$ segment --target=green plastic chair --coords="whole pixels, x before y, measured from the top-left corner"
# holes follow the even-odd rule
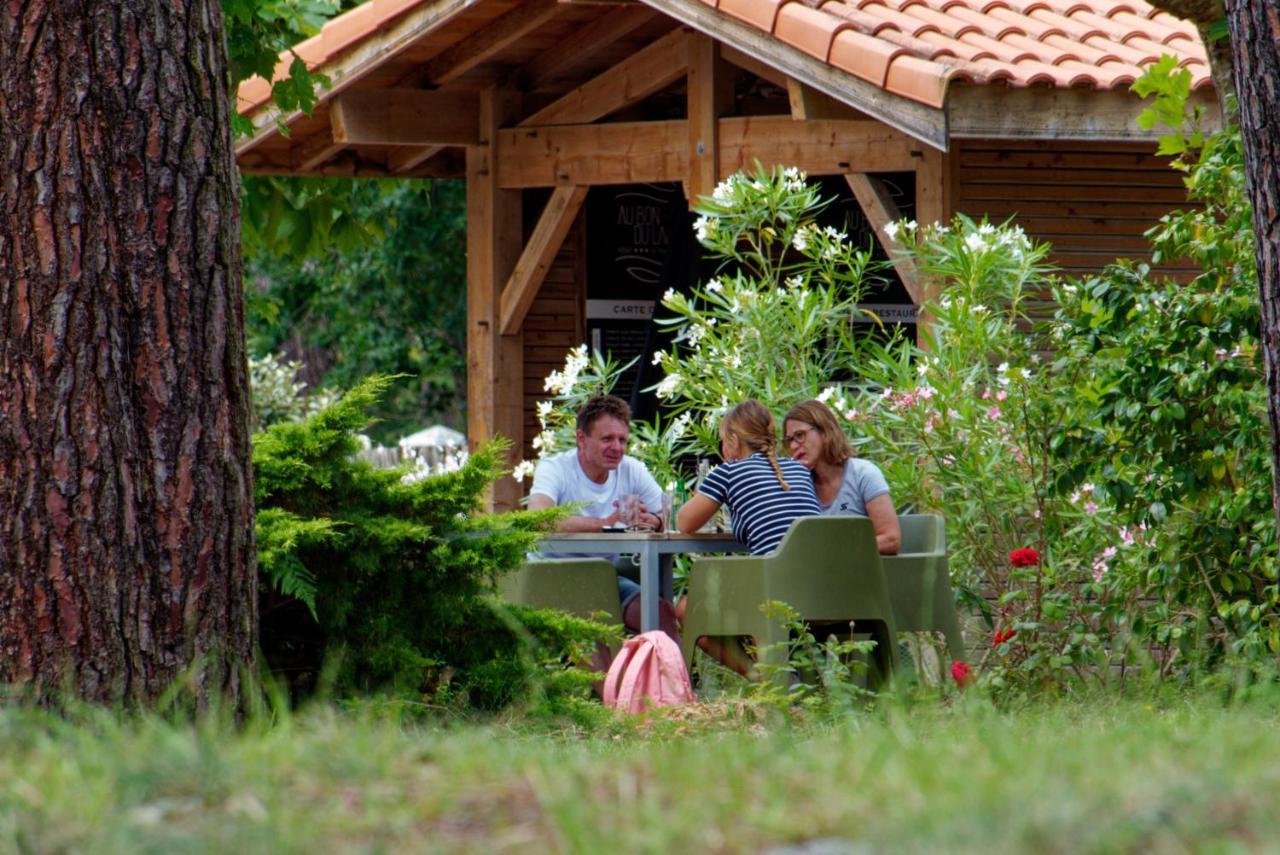
[[[623,624],[619,600],[616,569],[605,559],[569,558],[532,560],[522,567],[508,574],[499,581],[498,589],[501,596],[509,602],[536,608],[555,608],[580,617],[589,618],[600,612],[608,613],[608,623]]]
[[[816,516],[797,519],[775,552],[764,556],[701,558],[694,563],[689,575],[682,645],[686,664],[691,665],[698,638],[705,636],[753,636],[762,664],[785,665],[788,631],[782,624],[763,615],[759,606],[770,600],[785,602],[805,621],[856,621],[856,633],[869,633],[877,642],[873,655],[880,675],[887,677],[897,665],[896,628],[871,521],[861,517]]]
[[[901,533],[900,552],[896,556],[882,556],[884,572],[897,630],[901,632],[940,632],[945,637],[952,660],[964,660],[966,652],[956,609],[949,571],[946,545],[945,522],[942,516],[934,514],[911,514],[898,516]]]

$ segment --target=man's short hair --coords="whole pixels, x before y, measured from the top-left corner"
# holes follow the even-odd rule
[[[577,429],[585,434],[590,432],[591,425],[599,418],[603,416],[608,416],[618,419],[624,424],[629,425],[630,417],[630,408],[626,401],[614,395],[599,395],[589,398],[577,413]]]

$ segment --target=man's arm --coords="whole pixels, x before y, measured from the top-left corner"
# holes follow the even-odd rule
[[[618,522],[619,513],[616,508],[610,516],[601,518],[585,516],[571,516],[558,521],[556,526],[557,530],[565,532],[596,532],[607,526],[611,526]],[[530,494],[527,506],[528,510],[540,510],[556,506],[555,501],[549,496],[539,493]]]

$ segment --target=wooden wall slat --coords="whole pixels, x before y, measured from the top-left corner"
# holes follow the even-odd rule
[[[1034,239],[1051,243],[1055,249],[1051,261],[1069,275],[1080,277],[1095,274],[1118,258],[1149,259],[1150,247],[1143,233],[1170,211],[1188,206],[1182,174],[1168,166],[1170,159],[1154,155],[1154,145],[1130,143],[1089,143],[1041,141],[959,141],[953,155],[953,191],[954,209],[976,219],[985,215],[995,223],[1011,218]],[[1191,274],[1183,261],[1158,267],[1159,272],[1185,280]],[[1051,305],[1036,305],[1037,312],[1051,313]]]

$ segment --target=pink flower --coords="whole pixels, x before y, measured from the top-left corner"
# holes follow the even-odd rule
[[[1001,409],[997,406],[992,406],[987,410],[987,414],[988,418],[993,419],[999,419],[1001,416]]]
[[[1091,500],[1085,503],[1084,508],[1085,512],[1091,515],[1096,514],[1098,507],[1096,503]]]
[[[1002,402],[1006,400],[1008,396],[1007,391],[1003,390],[998,391],[996,395],[996,400]]]
[[[952,663],[951,670],[951,674],[957,686],[963,688],[971,682],[973,677],[973,670],[966,662],[957,660]]]

